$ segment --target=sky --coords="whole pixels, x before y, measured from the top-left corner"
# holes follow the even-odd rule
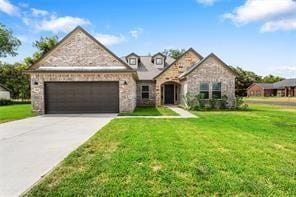
[[[68,33],[77,26],[81,26],[116,54],[121,57],[133,52],[140,55],[154,54],[169,48],[193,48],[205,57],[213,52],[228,64],[234,66],[238,66],[261,75],[273,74],[288,78],[296,77],[296,0],[290,0],[101,0],[97,1],[83,0],[44,0],[40,1],[26,0],[0,0],[0,22],[13,31],[14,35],[18,37],[22,43],[17,56],[0,59],[0,61],[13,63],[33,54],[36,49],[31,45],[34,41],[39,40],[41,36],[51,36],[56,35],[61,39]]]

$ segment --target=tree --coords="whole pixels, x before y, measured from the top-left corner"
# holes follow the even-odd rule
[[[235,86],[236,91],[236,95],[241,96],[246,96],[246,91],[249,86],[253,83],[256,82],[260,82],[262,81],[262,77],[258,75],[251,71],[244,70],[240,67],[234,67],[230,66],[238,75],[238,77],[236,77]]]
[[[12,33],[13,35],[12,31],[7,29],[4,25],[0,24],[0,57],[7,57],[7,55],[15,56],[17,55],[16,51],[17,49],[21,44],[20,40],[13,36]]]
[[[16,63],[14,64],[4,64],[0,65],[0,83],[10,89],[11,93],[11,97],[14,99],[22,99],[22,100],[31,98],[30,97],[30,83],[29,76],[23,72],[25,70],[29,67],[25,65],[20,63]]]
[[[41,57],[51,50],[58,42],[58,38],[57,36],[53,36],[51,37],[41,37],[40,40],[34,42],[33,45],[35,47],[39,50],[38,51],[34,53],[32,57],[27,57],[24,59],[24,63],[29,66],[33,64],[38,61]]]
[[[270,75],[272,74],[268,75],[264,77],[263,76],[262,82],[267,83],[273,83],[283,80],[284,78],[278,76]]]
[[[185,53],[187,51],[184,49],[164,49],[164,51],[162,53],[167,56],[169,56],[175,59],[177,59]]]
[[[28,74],[23,73],[29,66],[33,64],[39,59],[46,53],[56,45],[57,41],[57,37],[44,37],[46,38],[41,37],[40,41],[35,41],[33,44],[38,50],[34,53],[32,57],[26,57],[22,63],[13,63],[15,64],[1,63],[0,61],[0,83],[2,84],[11,90],[11,97],[14,99],[29,99],[30,97],[30,82]]]

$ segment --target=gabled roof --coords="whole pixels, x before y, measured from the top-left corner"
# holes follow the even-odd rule
[[[129,54],[125,57],[125,58],[127,62],[128,57],[133,56],[137,57],[137,58],[141,57],[139,56],[133,52]]]
[[[179,60],[186,54],[189,52],[192,52],[201,59],[204,57],[202,56],[192,48],[190,48],[186,51],[178,58],[168,66],[163,69],[159,74],[154,77],[154,79],[161,75],[163,73],[174,64]]]
[[[117,56],[111,51],[107,48],[95,38],[80,26],[77,26],[76,28],[69,33],[60,41],[49,51],[45,54],[36,62],[27,69],[28,73],[29,72],[36,70],[37,67],[38,69],[38,63],[39,63],[45,58],[48,56],[60,46],[61,46],[63,42],[64,42],[72,35],[78,30],[82,31],[82,32],[97,44],[102,48],[108,53],[116,59],[126,67],[128,69],[125,71],[129,71],[133,72],[134,70],[125,62]]]
[[[274,87],[272,83],[253,83],[252,85],[247,88],[248,89],[254,86],[255,85],[256,85],[264,89],[274,89]]]
[[[139,56],[139,63],[137,69],[136,69],[139,80],[145,80],[149,81],[154,80],[154,78],[157,74],[161,72],[162,69],[157,68],[152,62],[152,60],[151,62],[152,56]],[[176,60],[170,57],[167,57],[164,63],[165,63],[164,66],[165,67],[169,66],[171,63],[175,61]],[[122,57],[123,60],[127,62],[126,57]]]
[[[272,85],[276,88],[292,87],[296,87],[296,78],[289,78],[291,79],[286,79],[275,83]]]
[[[211,53],[211,54],[201,60],[201,61],[194,65],[189,69],[180,75],[179,78],[183,78],[185,77],[198,67],[202,64],[208,59],[212,57],[213,58],[214,58],[220,62],[223,66],[225,68],[230,71],[233,75],[237,76],[238,74],[234,71],[225,63],[217,56],[213,53]]]
[[[160,52],[157,53],[152,56],[152,59],[156,57],[158,55],[162,56],[162,57],[166,58],[166,56]]]
[[[10,93],[11,90],[7,88],[7,87],[2,84],[0,84],[0,88],[1,87],[7,91],[9,91]]]

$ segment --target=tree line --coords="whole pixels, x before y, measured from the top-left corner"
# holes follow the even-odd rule
[[[57,44],[58,40],[59,39],[55,36],[51,37],[41,37],[40,40],[33,42],[33,46],[36,48],[36,52],[32,56],[24,58],[22,61],[13,63],[1,62],[0,60],[0,84],[1,84],[10,90],[11,96],[14,99],[18,99],[25,100],[30,99],[30,82],[29,75],[23,72],[27,69],[52,48]],[[0,23],[0,57],[3,58],[7,57],[8,55],[12,56],[16,56],[18,47],[21,45],[21,41],[13,35],[13,32]]]
[[[6,87],[11,91],[11,97],[14,99],[30,99],[30,80],[28,74],[23,73],[27,69],[57,44],[58,40],[58,36],[53,36],[51,37],[41,37],[38,41],[33,42],[33,46],[36,48],[36,52],[32,56],[24,58],[22,61],[14,63],[0,62],[0,83]],[[283,78],[277,76],[269,75],[264,77],[260,76],[253,72],[245,70],[240,67],[229,66],[238,74],[236,81],[236,94],[240,96],[246,96],[246,90],[252,83],[257,82],[273,83],[282,80]],[[4,58],[8,56],[16,56],[18,47],[21,45],[21,41],[16,37],[14,36],[12,31],[5,26],[0,23],[0,58]],[[164,55],[169,56],[176,59],[182,55],[186,50],[184,49],[165,49],[163,52]]]

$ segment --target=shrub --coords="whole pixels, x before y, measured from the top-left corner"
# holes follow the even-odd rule
[[[228,100],[227,102],[228,98],[226,95],[223,95],[221,99],[220,108],[222,109],[226,109],[228,104]]]
[[[9,105],[13,104],[13,101],[8,99],[0,99],[0,106]]]
[[[244,103],[243,98],[243,97],[236,96],[235,105],[235,109],[240,110],[246,110],[248,107],[248,105]]]

